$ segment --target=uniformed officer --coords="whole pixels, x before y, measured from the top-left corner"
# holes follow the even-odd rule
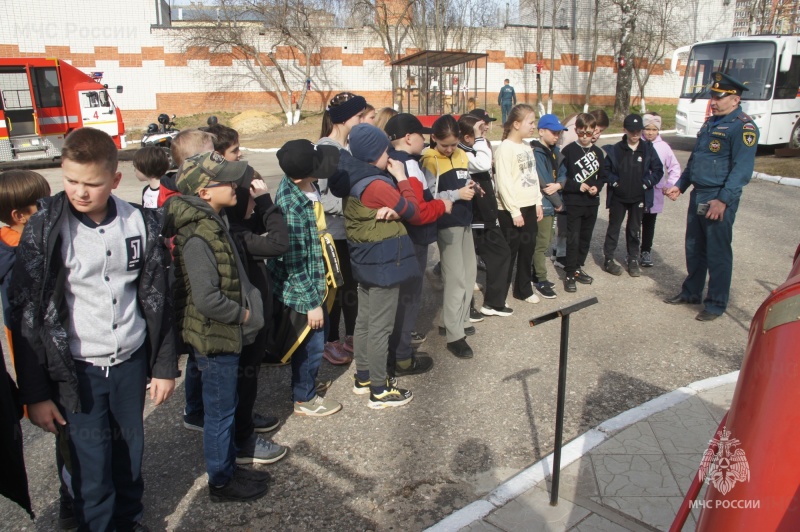
[[[710,106],[712,114],[699,131],[695,147],[685,169],[676,185],[665,191],[668,197],[674,201],[692,185],[686,230],[685,249],[688,274],[678,295],[664,301],[671,304],[700,304],[707,275],[709,279],[703,310],[695,318],[700,321],[713,321],[725,311],[728,303],[732,272],[732,229],[742,190],[752,177],[759,132],[751,118],[743,112],[739,104],[742,92],[748,89],[744,84],[724,73],[712,73]]]
[[[509,79],[504,79],[504,85],[501,89],[498,95],[498,103],[501,107],[502,111],[502,124],[505,124],[511,109],[517,102],[517,100],[514,88],[510,84]]]

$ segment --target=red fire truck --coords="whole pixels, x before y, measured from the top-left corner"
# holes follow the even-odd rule
[[[0,58],[0,162],[40,159],[52,159],[60,156],[62,145],[67,134],[74,129],[82,127],[93,127],[106,132],[112,137],[119,148],[125,148],[125,128],[120,111],[114,104],[107,91],[108,86],[99,83],[103,73],[95,72],[93,77],[58,59],[30,58]]]

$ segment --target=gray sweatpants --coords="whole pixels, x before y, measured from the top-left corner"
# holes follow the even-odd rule
[[[375,287],[369,287],[359,284],[358,289],[358,315],[356,321],[354,333],[354,355],[357,371],[369,370],[371,386],[376,387],[385,385],[386,377],[389,337],[393,330],[398,303],[400,285],[389,288]]]
[[[470,303],[477,272],[477,266],[472,231],[470,227],[451,227],[438,230],[437,241],[440,255],[442,275],[444,288],[442,318],[443,324],[446,329],[447,343],[454,342],[465,337],[464,329],[470,325],[469,318]]]

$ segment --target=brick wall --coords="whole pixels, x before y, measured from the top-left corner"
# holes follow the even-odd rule
[[[276,96],[249,77],[242,53],[237,50],[212,51],[202,47],[186,49],[180,43],[182,29],[157,27],[158,17],[153,0],[129,0],[109,10],[107,1],[83,0],[67,11],[62,2],[43,0],[32,3],[16,0],[6,0],[0,9],[5,21],[0,27],[0,57],[35,56],[58,57],[86,71],[104,71],[103,83],[125,87],[122,94],[111,93],[129,126],[136,127],[150,123],[159,112],[183,115],[223,110],[236,111],[254,108],[272,111],[280,111]],[[330,97],[343,89],[362,94],[377,108],[392,102],[389,60],[376,37],[366,29],[332,29],[326,35],[325,43],[312,57],[312,87],[303,109],[319,111]],[[461,77],[461,86],[477,87],[482,104],[485,78],[488,102],[495,102],[504,78],[509,78],[521,101],[536,101],[535,46],[534,31],[526,28],[493,29],[475,39],[471,51],[486,52],[490,57],[478,65],[477,82],[473,71]],[[590,42],[586,34],[573,39],[569,30],[558,30],[556,34],[556,53],[553,62],[554,103],[582,103],[590,64]],[[592,104],[613,103],[616,77],[613,43],[604,39],[597,61]],[[650,102],[674,102],[679,92],[681,76],[658,66],[648,86],[646,96]],[[277,61],[285,66],[292,86],[299,90],[306,79],[300,68],[292,67],[294,51],[286,47],[277,47]],[[545,99],[550,79],[551,61],[546,59],[541,81]],[[269,49],[273,36],[254,36],[262,50]],[[544,36],[543,51],[550,52],[550,31]],[[402,54],[416,52],[410,45]]]

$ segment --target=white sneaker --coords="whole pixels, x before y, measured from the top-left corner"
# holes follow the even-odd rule
[[[535,304],[540,302],[540,299],[535,293],[525,299],[526,302]]]

